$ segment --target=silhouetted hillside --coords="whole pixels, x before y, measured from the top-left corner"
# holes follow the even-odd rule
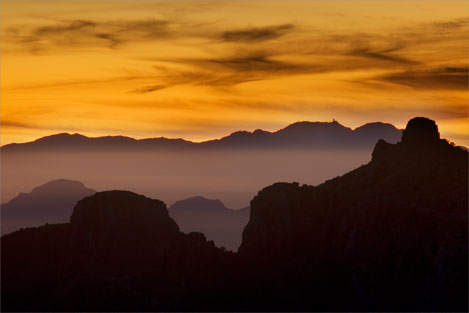
[[[216,248],[212,242],[207,242],[203,234],[197,233],[184,234],[180,232],[176,223],[169,216],[165,204],[158,200],[153,200],[127,191],[110,191],[97,193],[78,202],[68,224],[50,225],[23,230],[1,237],[2,259],[2,311],[110,311],[133,311],[186,310],[200,307],[201,302],[208,309],[212,298],[224,299],[220,278],[226,277],[228,254]]]
[[[179,201],[169,207],[169,213],[176,221],[183,232],[193,232],[195,231],[204,233],[208,239],[213,240],[217,246],[226,248],[235,251],[239,246],[241,242],[241,234],[249,219],[249,208],[244,208],[240,210],[234,210],[226,208],[220,200],[213,200],[200,197],[194,197]]]
[[[264,189],[252,200],[250,221],[243,233],[243,241],[239,251],[249,264],[257,264],[254,268],[267,290],[265,296],[268,309],[292,310],[292,302],[296,310],[304,310],[413,311],[467,311],[468,255],[468,153],[440,139],[436,123],[424,118],[415,118],[409,122],[400,143],[390,144],[380,140],[375,147],[371,163],[316,187],[297,184],[278,183]],[[340,303],[333,302],[340,298]]]
[[[2,235],[22,228],[42,225],[46,223],[55,223],[67,221],[70,216],[73,208],[77,201],[85,197],[95,193],[95,191],[86,187],[80,182],[63,179],[59,179],[47,183],[33,189],[31,193],[21,193],[16,197],[8,202],[1,205],[1,228]]]
[[[89,137],[79,134],[60,133],[40,138],[34,141],[25,143],[15,143],[6,145],[1,147],[2,153],[9,152],[39,152],[51,150],[73,150],[78,149],[82,151],[93,151],[121,149],[166,149],[187,147],[195,143],[181,139],[170,139],[162,137],[158,138],[151,138],[138,140],[133,138],[122,136]]]

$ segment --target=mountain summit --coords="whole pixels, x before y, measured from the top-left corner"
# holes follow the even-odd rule
[[[13,232],[20,228],[40,226],[46,223],[53,223],[64,222],[68,220],[74,206],[78,200],[95,193],[95,191],[84,186],[81,182],[64,179],[58,179],[46,183],[35,188],[29,193],[21,193],[16,197],[1,206],[1,212],[2,234]]]

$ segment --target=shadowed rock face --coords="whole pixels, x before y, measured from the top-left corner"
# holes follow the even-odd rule
[[[305,310],[330,310],[335,299],[341,299],[343,306],[333,306],[338,310],[347,310],[351,307],[358,311],[389,310],[442,310],[467,311],[468,181],[468,153],[440,139],[434,121],[418,118],[409,122],[401,143],[391,145],[381,140],[376,146],[371,163],[316,187],[284,183],[278,183],[264,189],[252,200],[250,221],[243,233],[243,241],[239,251],[241,256],[266,276],[274,275],[276,279],[262,278],[276,304],[271,304],[286,310],[293,298]],[[289,287],[288,291],[280,292],[287,283]],[[283,276],[278,273],[290,273]]]
[[[22,230],[2,237],[2,309],[17,311],[107,311],[111,310],[128,311],[188,310],[202,302],[210,307],[209,295],[213,294],[223,300],[223,294],[219,295],[222,274],[229,271],[226,267],[228,254],[218,249],[200,233],[182,234],[170,216],[163,202],[125,191],[110,191],[97,193],[78,202],[75,207],[69,224],[50,225]]]

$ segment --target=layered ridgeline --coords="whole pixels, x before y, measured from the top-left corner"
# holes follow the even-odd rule
[[[117,311],[182,310],[199,306],[200,301],[204,303],[204,307],[211,308],[209,300],[213,297],[224,299],[221,279],[229,273],[229,254],[217,248],[200,233],[183,234],[170,216],[163,202],[151,199],[126,191],[110,191],[97,193],[79,201],[75,207],[69,223],[43,226],[21,230],[1,238],[2,260],[1,268],[2,280],[2,311]],[[205,294],[208,289],[211,293]]]
[[[376,145],[371,162],[347,174],[315,187],[284,183],[278,183],[264,189],[252,200],[250,218],[238,253],[229,253],[215,247],[200,234],[181,234],[162,202],[127,192],[104,192],[82,199],[74,209],[70,223],[23,230],[2,237],[2,309],[30,311],[70,310],[195,311],[325,311],[467,311],[468,243],[467,215],[468,209],[468,153],[440,139],[435,122],[417,117],[409,122],[400,143],[391,144],[381,141]]]
[[[35,188],[29,193],[21,193],[17,196],[6,203],[1,205],[1,235],[9,233],[25,227],[39,226],[48,223],[52,223],[67,222],[77,201],[87,196],[94,194],[95,191],[84,186],[81,182],[64,179],[58,179],[39,186]]]
[[[58,179],[46,183],[35,188],[29,193],[21,193],[16,197],[1,206],[1,235],[13,232],[22,228],[41,226],[45,224],[63,223],[69,220],[76,202],[87,196],[92,195],[95,191],[84,186],[81,182],[64,179]],[[183,232],[187,233],[194,232],[202,232],[209,240],[213,240],[218,247],[223,247],[229,250],[236,251],[241,242],[241,234],[249,219],[249,207],[237,210],[226,208],[221,201],[197,196],[178,201],[169,207],[170,216],[175,220]]]
[[[370,123],[353,130],[336,122],[298,122],[275,132],[259,130],[253,132],[239,131],[220,139],[197,143],[179,139],[155,138],[138,140],[121,136],[91,138],[78,134],[59,134],[41,138],[32,142],[20,144],[11,144],[1,147],[1,170],[2,182],[1,197],[3,202],[10,200],[20,192],[24,192],[58,177],[71,177],[99,190],[119,189],[130,190],[172,203],[192,195],[202,195],[214,199],[222,199],[228,207],[237,209],[246,207],[257,190],[275,181],[299,180],[312,184],[317,184],[330,177],[340,175],[368,161],[368,157],[379,138],[393,143],[399,140],[402,131],[389,124],[379,123]]]

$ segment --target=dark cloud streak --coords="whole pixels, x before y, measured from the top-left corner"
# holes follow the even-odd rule
[[[152,86],[147,86],[129,91],[129,93],[135,93],[142,94],[154,92],[159,90],[167,88],[167,86],[163,85],[154,85]]]
[[[115,48],[120,44],[131,42],[169,38],[173,35],[169,29],[171,23],[165,20],[148,19],[144,20],[118,21],[99,21],[83,20],[65,21],[59,22],[54,25],[49,25],[34,27],[21,26],[8,29],[8,40],[25,45],[32,52],[43,52],[61,47],[68,48],[78,46],[90,47],[91,46],[104,46],[110,48]]]
[[[467,90],[469,81],[468,80],[468,68],[450,67],[443,68],[417,71],[406,71],[387,75],[379,77],[378,80],[409,86],[416,89],[439,89],[462,90]]]
[[[284,35],[288,32],[292,30],[294,26],[291,24],[285,24],[281,25],[271,26],[266,27],[252,28],[241,30],[224,31],[219,37],[222,41],[229,42],[259,42],[278,38]]]

